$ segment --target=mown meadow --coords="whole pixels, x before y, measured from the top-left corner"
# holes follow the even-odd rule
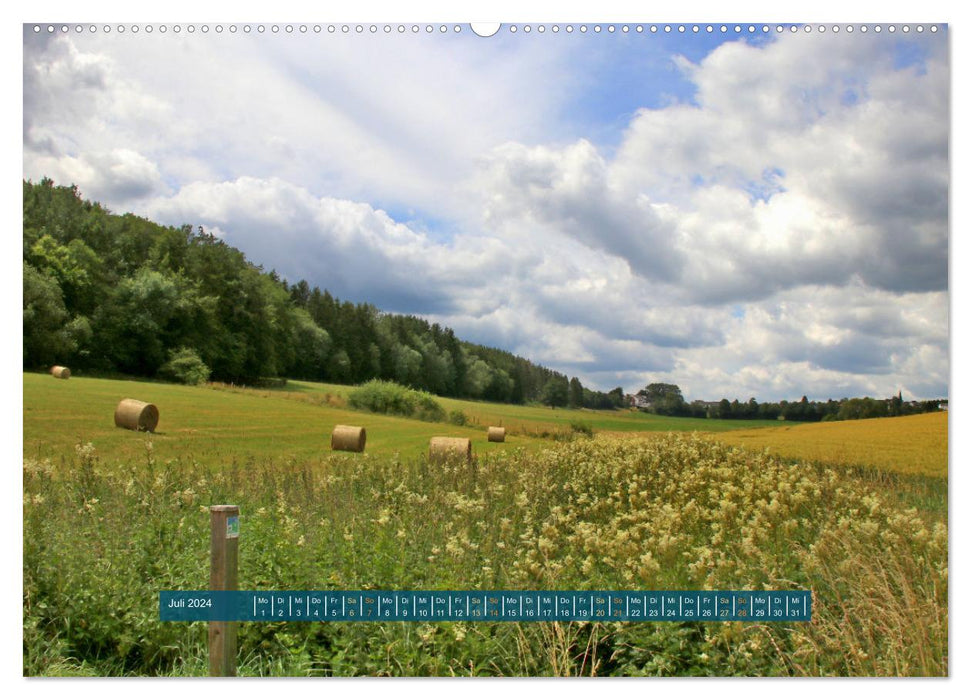
[[[616,429],[599,424],[596,412],[582,412],[596,436],[571,430],[567,410],[509,408],[558,415],[547,423],[565,429],[544,436],[542,416],[506,414],[507,425],[523,421],[507,443],[486,444],[483,424],[502,414],[501,405],[445,406],[465,414],[468,424],[432,423],[351,411],[342,390],[320,385],[270,391],[25,375],[23,491],[24,667],[25,675],[206,675],[206,624],[158,622],[158,590],[206,588],[208,577],[208,505],[229,502],[241,506],[239,582],[242,589],[812,589],[813,623],[240,623],[240,675],[516,675],[773,675],[946,675],[948,671],[948,547],[946,475],[908,475],[866,465],[849,466],[733,445],[676,427]],[[155,402],[162,412],[157,435],[115,429],[110,416],[118,399],[129,396]],[[424,456],[429,435],[471,436],[477,456],[473,464],[429,465]],[[367,425],[369,446],[364,454],[330,453],[326,438],[335,422]],[[657,417],[618,413],[601,419],[650,425]],[[631,433],[622,439],[599,431]]]
[[[557,408],[553,409],[547,406],[506,404],[439,397],[439,402],[447,412],[462,412],[472,426],[503,425],[510,434],[529,436],[550,436],[569,428],[572,423],[587,423],[597,432],[629,433],[683,431],[723,432],[749,428],[778,426],[778,420],[736,420],[704,419],[664,416],[632,410],[604,410]],[[341,385],[303,381],[290,381],[277,395],[313,401],[321,401],[340,406],[344,405],[352,387]]]

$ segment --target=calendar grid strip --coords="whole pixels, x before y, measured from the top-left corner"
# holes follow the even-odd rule
[[[158,596],[161,621],[500,621],[709,621],[802,622],[811,621],[812,598],[810,590],[768,591],[390,591],[357,590],[353,591],[161,591]]]

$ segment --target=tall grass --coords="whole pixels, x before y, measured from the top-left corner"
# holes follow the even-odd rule
[[[515,451],[485,455],[472,465],[431,466],[424,461],[337,454],[316,461],[253,459],[219,469],[187,457],[159,461],[149,438],[142,457],[119,465],[102,463],[95,446],[81,444],[62,462],[24,460],[24,673],[29,674],[179,675],[205,673],[205,625],[158,622],[158,590],[206,588],[208,568],[208,504],[235,503],[241,507],[240,585],[241,589],[743,589],[810,588],[815,592],[813,623],[533,623],[242,623],[238,632],[242,675],[940,675],[947,671],[947,516],[902,504],[891,488],[821,465],[795,464],[686,435],[646,441],[578,440],[535,453]]]

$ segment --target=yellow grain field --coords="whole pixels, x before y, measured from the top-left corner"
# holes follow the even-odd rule
[[[794,425],[719,433],[711,436],[724,443],[758,449],[766,449],[779,456],[847,465],[869,466],[889,471],[946,478],[948,473],[948,412],[943,412],[897,417]]]

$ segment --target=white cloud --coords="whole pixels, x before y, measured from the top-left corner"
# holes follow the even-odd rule
[[[682,299],[710,304],[754,300],[806,285],[845,285],[860,277],[872,286],[899,291],[945,290],[947,262],[948,118],[946,57],[931,52],[921,67],[896,68],[892,42],[795,35],[758,48],[739,41],[722,45],[697,65],[682,59],[678,62],[697,85],[696,104],[640,110],[631,123],[615,158],[609,160],[586,140],[558,148],[509,143],[493,150],[474,186],[483,192],[483,222],[500,232],[554,231],[625,260],[639,277],[678,285]]]
[[[504,139],[540,137],[542,118],[561,98],[558,91],[544,85],[563,71],[563,50],[554,43],[541,47],[516,43],[505,52],[482,52],[477,39],[465,37],[353,37],[309,35],[175,35],[171,32],[125,36],[98,34],[52,38],[25,37],[25,63],[25,174],[39,178],[45,164],[34,160],[35,146],[44,143],[74,158],[87,149],[129,148],[155,160],[162,171],[184,173],[187,159],[205,163],[214,179],[233,180],[239,177],[281,178],[335,197],[393,203],[437,212],[438,216],[463,216],[453,184],[470,174],[474,157]]]
[[[507,244],[491,239],[460,237],[444,245],[391,219],[385,212],[359,202],[312,195],[305,189],[277,178],[265,179],[245,177],[229,182],[212,183],[198,182],[185,186],[175,196],[155,199],[144,207],[153,218],[174,225],[188,223],[221,230],[227,242],[247,252],[249,257],[295,281],[303,278],[353,300],[367,300],[389,310],[411,313],[475,307],[476,295],[464,305],[459,300],[461,290],[478,282],[509,283]]]
[[[698,86],[697,104],[641,111],[633,121],[611,171],[617,185],[671,204],[666,213],[679,232],[684,251],[693,251],[685,275],[699,281],[698,298],[708,301],[755,298],[804,284],[846,284],[856,274],[874,286],[896,290],[933,290],[946,288],[947,218],[948,71],[946,57],[932,51],[922,67],[894,68],[894,43],[863,37],[795,35],[760,48],[737,42],[722,45],[697,65],[680,62]]]
[[[768,398],[810,396],[823,399],[852,395],[888,396],[902,389],[909,396],[926,397],[946,394],[948,383],[947,340],[947,295],[943,293],[916,293],[901,295],[854,284],[845,288],[808,288],[786,292],[764,301],[743,306],[744,314],[723,325],[726,335],[724,344],[681,351],[677,368],[664,377],[680,380],[696,398]]]
[[[647,199],[641,196],[626,197],[610,184],[608,165],[589,142],[582,140],[563,148],[555,149],[542,146],[530,148],[512,142],[496,148],[484,162],[484,172],[473,181],[473,187],[485,193],[483,214],[485,226],[517,235],[538,228],[570,237],[590,248],[603,250],[627,261],[641,275],[663,281],[676,279],[684,262],[674,248],[675,228],[658,216]]]
[[[77,157],[66,155],[58,156],[38,155],[34,160],[34,167],[58,183],[81,183],[83,196],[93,200],[116,202],[128,202],[164,192],[165,188],[157,165],[138,152],[124,148],[105,151],[85,151]]]

